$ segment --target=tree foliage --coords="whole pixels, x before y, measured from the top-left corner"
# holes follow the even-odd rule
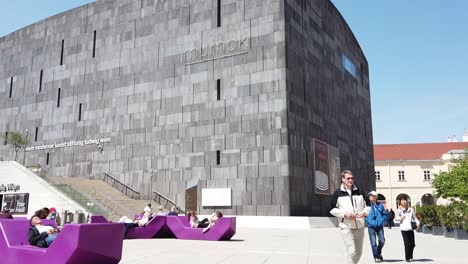
[[[453,159],[453,164],[449,166],[449,170],[446,172],[442,172],[435,176],[432,184],[436,191],[437,196],[444,198],[458,198],[464,201],[468,201],[468,152],[466,152],[458,158]]]
[[[28,144],[29,143],[27,137],[18,132],[10,132],[9,134],[8,132],[7,143],[7,144],[11,145],[13,148],[15,152],[15,161],[17,160],[17,156],[19,151],[25,148]]]

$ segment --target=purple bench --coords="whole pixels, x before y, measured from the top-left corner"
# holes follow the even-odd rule
[[[187,217],[183,216],[167,216],[166,224],[176,237],[177,239],[196,240],[211,240],[215,241],[222,240],[229,240],[236,232],[236,217],[221,217],[215,225],[210,228],[207,232],[203,233],[203,228],[192,228]]]
[[[111,264],[118,263],[122,257],[123,235],[123,225],[119,224],[98,224],[94,225],[84,224],[69,224],[64,227],[58,236],[49,248],[41,248],[29,245],[28,236],[28,231],[30,227],[29,219],[13,219],[11,220],[0,220],[0,254],[2,263],[23,263],[46,264],[64,264],[94,263]],[[55,224],[53,220],[44,220],[43,224]]]
[[[140,239],[161,238],[165,238],[174,237],[174,236],[167,226],[166,223],[166,216],[154,216],[144,227],[139,227],[129,228],[127,233],[124,239]],[[104,216],[100,215],[92,215],[90,219],[90,223],[108,223],[108,220]]]

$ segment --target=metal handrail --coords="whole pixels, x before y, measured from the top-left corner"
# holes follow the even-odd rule
[[[179,205],[175,202],[166,196],[159,192],[155,190],[153,190],[154,198],[153,196],[153,201],[157,202],[159,204],[164,206],[165,208],[168,203],[175,207],[177,212],[184,215],[186,212],[185,208]],[[161,198],[162,198],[167,201],[166,202],[164,205],[161,203]],[[158,198],[158,199],[155,198],[159,197]]]
[[[91,196],[96,195],[98,195],[102,197],[102,202],[104,203],[105,200],[107,200],[111,202],[114,206],[114,210],[111,212],[116,212],[115,207],[117,207],[126,212],[127,215],[131,215],[133,214],[132,210],[128,208],[123,206],[116,201],[110,197],[103,194],[94,189],[89,195]]]
[[[37,164],[33,165],[25,166],[28,168],[32,167],[36,168],[36,170],[35,172],[33,171],[35,174],[44,179],[47,180],[48,178],[51,174],[50,170],[47,169],[39,164]]]
[[[112,214],[114,214],[111,210],[102,204],[98,201],[87,194],[83,192],[77,188],[71,185],[67,184],[60,184],[56,185],[53,186],[57,187],[64,186],[68,189],[71,189],[79,194],[94,204],[101,208],[102,211],[107,212],[108,216]]]
[[[99,195],[105,198],[102,202],[92,197],[92,193],[87,193],[69,184],[63,183],[65,184],[55,184],[49,181],[49,177],[52,175],[50,171],[44,167],[39,164],[29,166],[37,168],[36,175],[37,175],[45,180],[50,183],[55,187],[65,186],[67,189],[71,189],[73,190],[94,204],[102,210],[100,211],[106,212],[106,216],[108,217],[112,215],[116,215],[117,209],[116,211],[116,206],[119,207],[131,215],[132,211],[122,206],[115,201],[111,198],[106,196],[101,193],[98,193],[95,189],[94,191]],[[105,199],[109,200],[114,206],[114,208],[110,208],[103,203]]]
[[[131,198],[134,199],[140,199],[140,192],[137,191],[128,185],[122,182],[113,176],[108,173],[104,172],[103,175],[103,181],[105,182],[126,195]],[[112,181],[110,182],[108,181],[109,177]],[[121,186],[116,186],[116,182],[119,185]],[[130,195],[129,193],[130,190]]]

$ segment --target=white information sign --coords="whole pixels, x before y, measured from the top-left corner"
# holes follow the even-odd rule
[[[207,207],[207,206],[216,207],[227,206],[231,206],[231,188],[211,188],[209,189],[202,189],[202,206]]]

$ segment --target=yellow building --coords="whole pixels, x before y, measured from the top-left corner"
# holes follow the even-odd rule
[[[435,191],[431,184],[434,175],[442,171],[447,171],[452,158],[463,153],[468,147],[468,142],[449,142],[447,143],[398,144],[390,144],[374,145],[375,170],[376,188],[379,195],[379,200],[387,206],[385,207],[396,209],[397,203],[401,197],[405,197],[410,201],[412,205],[421,204],[425,204],[444,203],[443,199],[437,199],[435,196]]]

